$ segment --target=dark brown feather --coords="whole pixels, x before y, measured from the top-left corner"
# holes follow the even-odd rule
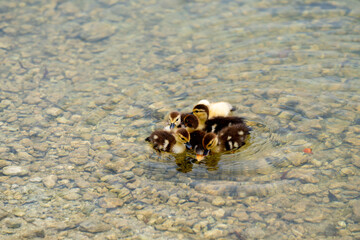
[[[197,128],[199,124],[198,118],[195,115],[191,114],[187,114],[184,118],[183,124],[184,122],[185,127],[188,127],[193,129],[197,129]]]
[[[190,134],[190,143],[192,147],[196,154],[203,154],[204,150],[204,148],[202,142],[202,141],[206,133],[206,132],[200,130],[196,130]]]
[[[238,124],[243,124],[244,122],[244,118],[234,116],[232,117],[217,117],[210,119],[208,119],[205,123],[205,131],[208,132],[213,132],[217,134],[218,133],[223,129],[226,127],[227,127]]]
[[[246,124],[242,123],[242,124],[233,125],[229,127],[227,127],[223,129],[219,132],[218,136],[220,147],[222,151],[226,151],[235,150],[243,146],[245,143],[246,138],[249,133],[250,129],[249,128]]]
[[[163,151],[170,152],[170,151],[172,147],[176,142],[176,140],[175,138],[170,132],[162,130],[156,130],[147,138],[145,139],[148,141],[152,144],[154,149],[158,151]],[[165,142],[165,140],[168,140],[169,142],[164,150]]]

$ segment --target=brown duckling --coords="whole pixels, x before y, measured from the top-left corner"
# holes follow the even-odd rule
[[[199,130],[197,130],[190,133],[190,142],[191,148],[196,154],[197,158],[204,155],[204,150],[205,150],[203,146],[202,141],[204,137],[206,134],[206,132]]]
[[[240,117],[233,116],[230,116],[226,117],[217,117],[210,119],[208,119],[205,123],[205,131],[208,132],[212,132],[217,134],[219,132],[226,127],[227,127],[238,124],[244,124],[245,122],[244,118]]]
[[[190,133],[191,133],[197,130],[203,130],[205,127],[205,125],[201,126],[199,126],[200,122],[198,118],[195,115],[191,114],[187,114],[184,118],[184,119],[183,123],[185,127],[188,131]]]
[[[189,113],[182,113],[175,111],[173,112],[171,112],[168,117],[168,121],[169,125],[165,127],[165,130],[169,130],[182,127],[182,124],[184,120],[184,117]]]
[[[183,128],[179,128],[174,132],[170,132],[163,130],[158,130],[154,131],[148,138],[144,139],[152,144],[154,149],[160,152],[162,151],[166,152],[177,153],[175,154],[183,153],[186,149],[185,144],[189,147],[190,136],[189,132],[185,129]]]
[[[186,128],[190,133],[195,130],[203,130],[206,132],[213,132],[217,134],[219,132],[224,128],[232,125],[245,123],[244,122],[244,118],[234,116],[228,117],[217,117],[210,119],[206,120],[203,126],[199,126],[200,122],[198,118],[194,115],[188,114],[190,115],[186,115],[183,122]]]
[[[243,124],[238,124],[227,127],[221,130],[217,135],[211,132],[206,134],[203,139],[202,143],[205,150],[203,155],[206,156],[211,152],[213,153],[217,153],[237,150],[245,144],[246,137],[249,135],[250,129],[246,124],[242,123]]]

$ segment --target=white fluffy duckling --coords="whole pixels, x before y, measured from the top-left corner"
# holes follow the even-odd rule
[[[220,102],[211,104],[207,104],[210,103],[206,100],[201,100],[198,104],[194,106],[193,110],[193,114],[198,118],[199,122],[199,128],[204,130],[205,126],[205,122],[209,119],[211,119],[215,117],[225,117],[229,115],[231,111],[235,110],[235,109],[230,103],[224,102]]]
[[[224,117],[228,116],[231,112],[235,110],[235,106],[234,108],[230,103],[226,102],[218,102],[210,103],[208,100],[204,99],[202,100],[201,100],[196,104],[201,104],[205,105],[209,108],[209,112],[208,119],[210,119],[216,117]]]

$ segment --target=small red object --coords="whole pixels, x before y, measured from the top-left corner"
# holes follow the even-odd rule
[[[312,149],[310,148],[304,148],[303,151],[304,153],[313,154]]]

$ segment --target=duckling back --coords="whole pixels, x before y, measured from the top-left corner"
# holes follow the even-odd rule
[[[210,119],[205,122],[205,131],[208,132],[218,133],[219,132],[223,129],[230,126],[238,124],[243,124],[244,122],[244,118],[233,116],[229,117],[217,117]]]
[[[235,125],[228,127],[227,127],[221,130],[218,135],[219,143],[221,151],[226,151],[235,150],[241,147],[245,144],[246,137],[248,136],[250,132],[250,128],[244,123],[239,124]]]
[[[209,119],[220,116],[225,117],[229,115],[234,108],[230,103],[226,102],[218,102],[214,103],[210,103],[209,110]]]
[[[176,141],[175,138],[170,132],[162,130],[156,130],[148,137],[145,140],[151,143],[152,144],[154,149],[160,152],[160,151],[171,152],[171,150]]]

